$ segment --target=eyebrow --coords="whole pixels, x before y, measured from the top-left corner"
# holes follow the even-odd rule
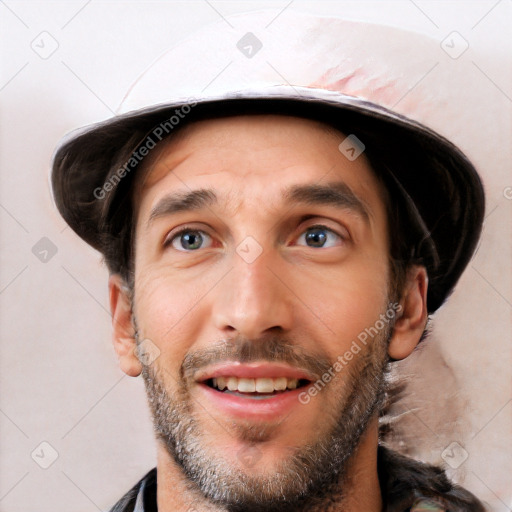
[[[355,195],[348,185],[342,182],[333,182],[322,185],[317,184],[295,185],[285,190],[283,196],[286,203],[300,203],[308,205],[330,205],[340,208],[351,210],[360,215],[365,221],[369,221],[369,211],[364,202]],[[212,189],[203,188],[187,192],[179,192],[168,195],[161,199],[151,212],[147,223],[148,227],[155,219],[181,212],[197,210],[211,207],[218,202],[218,197]]]
[[[180,192],[165,196],[151,211],[147,224],[148,226],[157,218],[174,214],[179,212],[188,211],[199,210],[210,206],[217,202],[217,197],[213,190],[203,188],[187,192]]]
[[[352,210],[368,222],[370,218],[370,210],[362,200],[358,198],[348,185],[342,182],[331,182],[323,185],[318,184],[306,185],[297,185],[290,188],[285,191],[285,200],[290,203],[300,203],[310,205],[331,205],[340,208]]]

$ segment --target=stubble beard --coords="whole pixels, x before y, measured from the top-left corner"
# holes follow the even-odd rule
[[[215,452],[205,441],[203,428],[194,416],[194,402],[191,398],[186,381],[174,379],[176,390],[171,395],[167,389],[163,372],[154,366],[143,365],[142,373],[153,418],[156,436],[165,446],[169,455],[181,469],[184,476],[211,503],[226,511],[235,512],[296,512],[305,510],[309,512],[337,510],[344,501],[348,466],[364,432],[381,407],[386,388],[386,376],[388,363],[387,348],[392,326],[390,325],[376,336],[314,399],[325,399],[322,418],[318,418],[319,428],[315,439],[304,446],[294,448],[290,455],[276,463],[274,471],[266,476],[254,475],[250,468],[246,471],[223,458],[221,451]],[[272,430],[259,431],[250,426],[239,425],[235,435],[246,441],[253,440],[254,446],[272,436]],[[250,359],[251,346],[264,347],[259,341],[257,345],[247,339],[229,346],[246,361]],[[271,346],[275,347],[284,340],[272,339],[267,354],[275,353]],[[290,344],[290,350],[298,349]]]

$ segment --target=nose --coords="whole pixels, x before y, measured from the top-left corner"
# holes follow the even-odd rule
[[[233,336],[235,334],[251,339],[256,339],[271,331],[288,331],[292,328],[293,316],[293,294],[283,277],[282,266],[277,260],[265,251],[252,262],[245,261],[237,252],[233,256],[233,266],[226,276],[221,280],[213,307],[213,320],[215,327],[225,335]]]

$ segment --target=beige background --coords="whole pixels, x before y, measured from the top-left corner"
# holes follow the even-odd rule
[[[268,7],[275,8],[276,21],[294,11],[329,14],[390,24],[430,35],[441,43],[454,30],[470,43],[468,50],[452,63],[455,75],[465,65],[474,69],[468,88],[479,87],[490,115],[471,118],[471,104],[466,115],[476,136],[463,148],[474,161],[484,177],[488,206],[482,243],[449,303],[436,315],[432,345],[415,357],[431,392],[416,401],[422,406],[412,412],[411,428],[425,439],[414,451],[422,459],[443,463],[442,450],[455,441],[455,457],[467,452],[468,458],[456,469],[446,466],[452,476],[489,503],[492,511],[512,511],[512,429],[511,336],[512,286],[511,255],[512,184],[511,161],[512,109],[511,44],[512,4],[511,0],[468,2],[398,1],[236,2],[218,1],[161,2],[64,2],[0,1],[0,38],[2,61],[0,80],[1,179],[0,202],[1,255],[0,276],[1,345],[0,362],[0,455],[0,511],[68,512],[106,510],[155,463],[155,449],[141,380],[125,377],[118,368],[110,340],[110,319],[107,302],[107,274],[98,254],[79,241],[58,215],[50,197],[48,181],[49,163],[55,143],[70,129],[111,117],[131,83],[162,52],[197,29],[235,13]],[[462,408],[461,425],[443,427],[442,414],[456,401]],[[437,378],[441,357],[453,368],[449,378]]]

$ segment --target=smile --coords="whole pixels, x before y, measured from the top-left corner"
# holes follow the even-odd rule
[[[201,392],[205,394],[209,405],[213,406],[216,411],[233,416],[249,419],[269,419],[289,413],[293,407],[302,406],[298,399],[298,395],[314,380],[314,376],[302,370],[282,365],[260,364],[247,365],[230,363],[212,368],[196,378]]]
[[[310,383],[305,379],[300,379],[283,377],[271,378],[266,377],[258,378],[238,378],[234,376],[227,377],[219,377],[206,380],[207,385],[219,391],[237,396],[256,399],[267,399],[290,390],[296,389]]]

